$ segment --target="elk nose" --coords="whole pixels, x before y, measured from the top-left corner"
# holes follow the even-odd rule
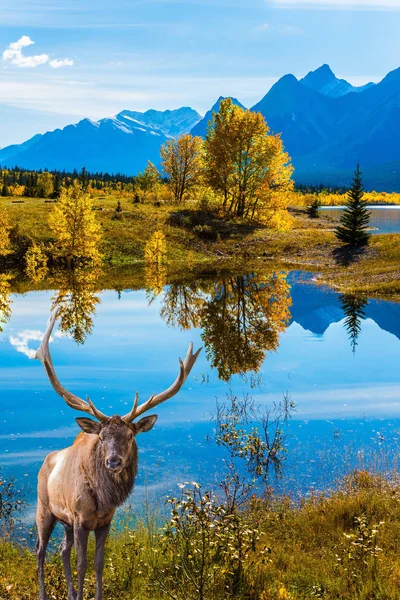
[[[121,465],[122,460],[118,457],[111,457],[113,458],[108,458],[106,462],[106,466],[111,470],[115,470],[119,468]]]

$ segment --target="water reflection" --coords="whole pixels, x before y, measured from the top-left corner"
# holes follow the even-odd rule
[[[400,359],[400,305],[371,299],[368,304],[358,298],[340,296],[332,290],[313,285],[311,276],[299,273],[229,274],[192,281],[169,283],[160,294],[156,288],[120,290],[120,301],[114,291],[103,291],[95,273],[80,271],[54,273],[48,287],[60,286],[60,292],[37,292],[13,295],[13,314],[0,336],[0,404],[1,410],[0,463],[6,471],[31,486],[34,499],[37,471],[45,454],[70,444],[77,433],[72,414],[51,389],[39,364],[26,358],[33,355],[53,304],[63,304],[66,316],[63,328],[86,345],[79,349],[72,338],[54,336],[53,348],[63,384],[77,394],[88,393],[105,413],[127,413],[137,388],[146,396],[169,385],[176,375],[176,359],[192,340],[196,346],[205,345],[194,374],[177,399],[160,406],[158,430],[141,442],[141,469],[134,499],[140,504],[150,488],[158,498],[165,493],[176,493],[175,482],[188,480],[209,481],[221,475],[221,448],[210,442],[215,424],[209,421],[216,408],[216,397],[221,402],[231,391],[238,399],[249,393],[264,412],[278,405],[287,389],[298,410],[288,424],[289,434],[282,443],[280,428],[271,428],[263,440],[263,454],[256,467],[281,465],[282,447],[287,449],[282,486],[295,487],[316,483],[326,485],[344,469],[355,467],[359,449],[372,450],[385,432],[389,445],[400,437],[398,363]],[[323,459],[316,457],[315,448],[324,449]],[[250,422],[244,427],[248,436],[253,426]],[[6,296],[9,316],[9,280]],[[249,377],[235,376],[249,370]],[[358,349],[354,360],[350,351]]]
[[[77,344],[83,344],[88,336],[93,332],[93,318],[96,311],[96,307],[100,302],[98,290],[98,280],[101,273],[100,267],[93,266],[89,267],[79,266],[74,267],[57,271],[54,277],[54,284],[59,291],[53,298],[52,309],[59,307],[60,327],[63,333],[71,335]]]
[[[3,329],[3,327],[11,317],[11,297],[10,299],[11,290],[10,281],[11,277],[6,274],[0,274],[0,333]]]
[[[353,354],[355,354],[358,341],[362,328],[362,321],[366,319],[366,314],[365,310],[368,305],[367,299],[361,296],[351,295],[341,295],[339,298],[345,317],[344,326],[348,333],[349,338]]]
[[[228,381],[232,375],[252,371],[257,372],[264,361],[268,352],[275,351],[279,345],[279,334],[285,330],[290,320],[291,295],[286,273],[273,273],[266,275],[226,276],[216,281],[206,282],[200,287],[194,283],[186,285],[174,284],[167,287],[162,302],[161,316],[167,324],[184,330],[194,327],[202,327],[202,337],[211,366],[217,369],[219,378]]]

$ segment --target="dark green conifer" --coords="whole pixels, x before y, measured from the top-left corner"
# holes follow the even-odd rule
[[[315,198],[311,204],[307,206],[306,210],[308,217],[313,219],[318,218],[319,218],[319,209],[321,204],[318,198]]]
[[[336,237],[342,242],[352,247],[361,247],[367,245],[369,241],[370,235],[368,230],[370,218],[370,213],[367,208],[367,203],[364,199],[364,192],[360,167],[358,163],[353,180],[353,184],[347,195],[347,204],[340,219],[340,224],[335,231]]]

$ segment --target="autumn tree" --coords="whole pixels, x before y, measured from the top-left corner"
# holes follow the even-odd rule
[[[285,217],[288,202],[287,195],[293,188],[291,176],[293,171],[289,155],[285,152],[280,135],[271,135],[268,127],[261,113],[255,113],[241,108],[233,104],[230,98],[221,102],[219,113],[214,114],[205,141],[205,182],[222,196],[222,208],[230,215],[252,218],[256,216],[275,225],[277,220],[276,216]]]
[[[48,258],[42,246],[34,243],[27,251],[25,255],[25,273],[32,282],[37,283],[43,280],[46,276],[48,272],[48,266],[47,268]]]
[[[95,218],[90,197],[82,191],[80,184],[76,179],[68,189],[63,189],[59,199],[49,217],[49,225],[57,240],[56,245],[56,255],[64,259],[69,263],[81,260],[99,261],[100,257],[98,246],[101,238],[101,230]]]
[[[169,140],[162,146],[160,152],[163,170],[169,178],[167,184],[171,190],[176,204],[181,204],[186,193],[198,183],[202,170],[202,158],[203,140],[199,137],[194,137],[188,134],[177,139]]]
[[[52,196],[54,190],[53,181],[53,177],[50,173],[45,171],[45,172],[39,174],[37,181],[37,194],[39,197],[46,198]]]
[[[139,173],[136,177],[136,186],[139,190],[143,199],[144,199],[153,191],[160,179],[160,175],[157,169],[154,164],[148,161],[147,165],[144,171]]]
[[[8,215],[4,207],[0,206],[0,256],[5,256],[11,253],[11,247],[9,233],[11,228],[9,224]]]

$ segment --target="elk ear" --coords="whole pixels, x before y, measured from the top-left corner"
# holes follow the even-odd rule
[[[99,434],[102,428],[101,423],[92,420],[88,418],[76,418],[76,421],[79,426],[85,433],[94,434]]]
[[[158,417],[158,415],[151,415],[140,419],[137,423],[133,424],[135,425],[135,432],[136,436],[139,433],[146,432],[150,431],[153,427]]]

